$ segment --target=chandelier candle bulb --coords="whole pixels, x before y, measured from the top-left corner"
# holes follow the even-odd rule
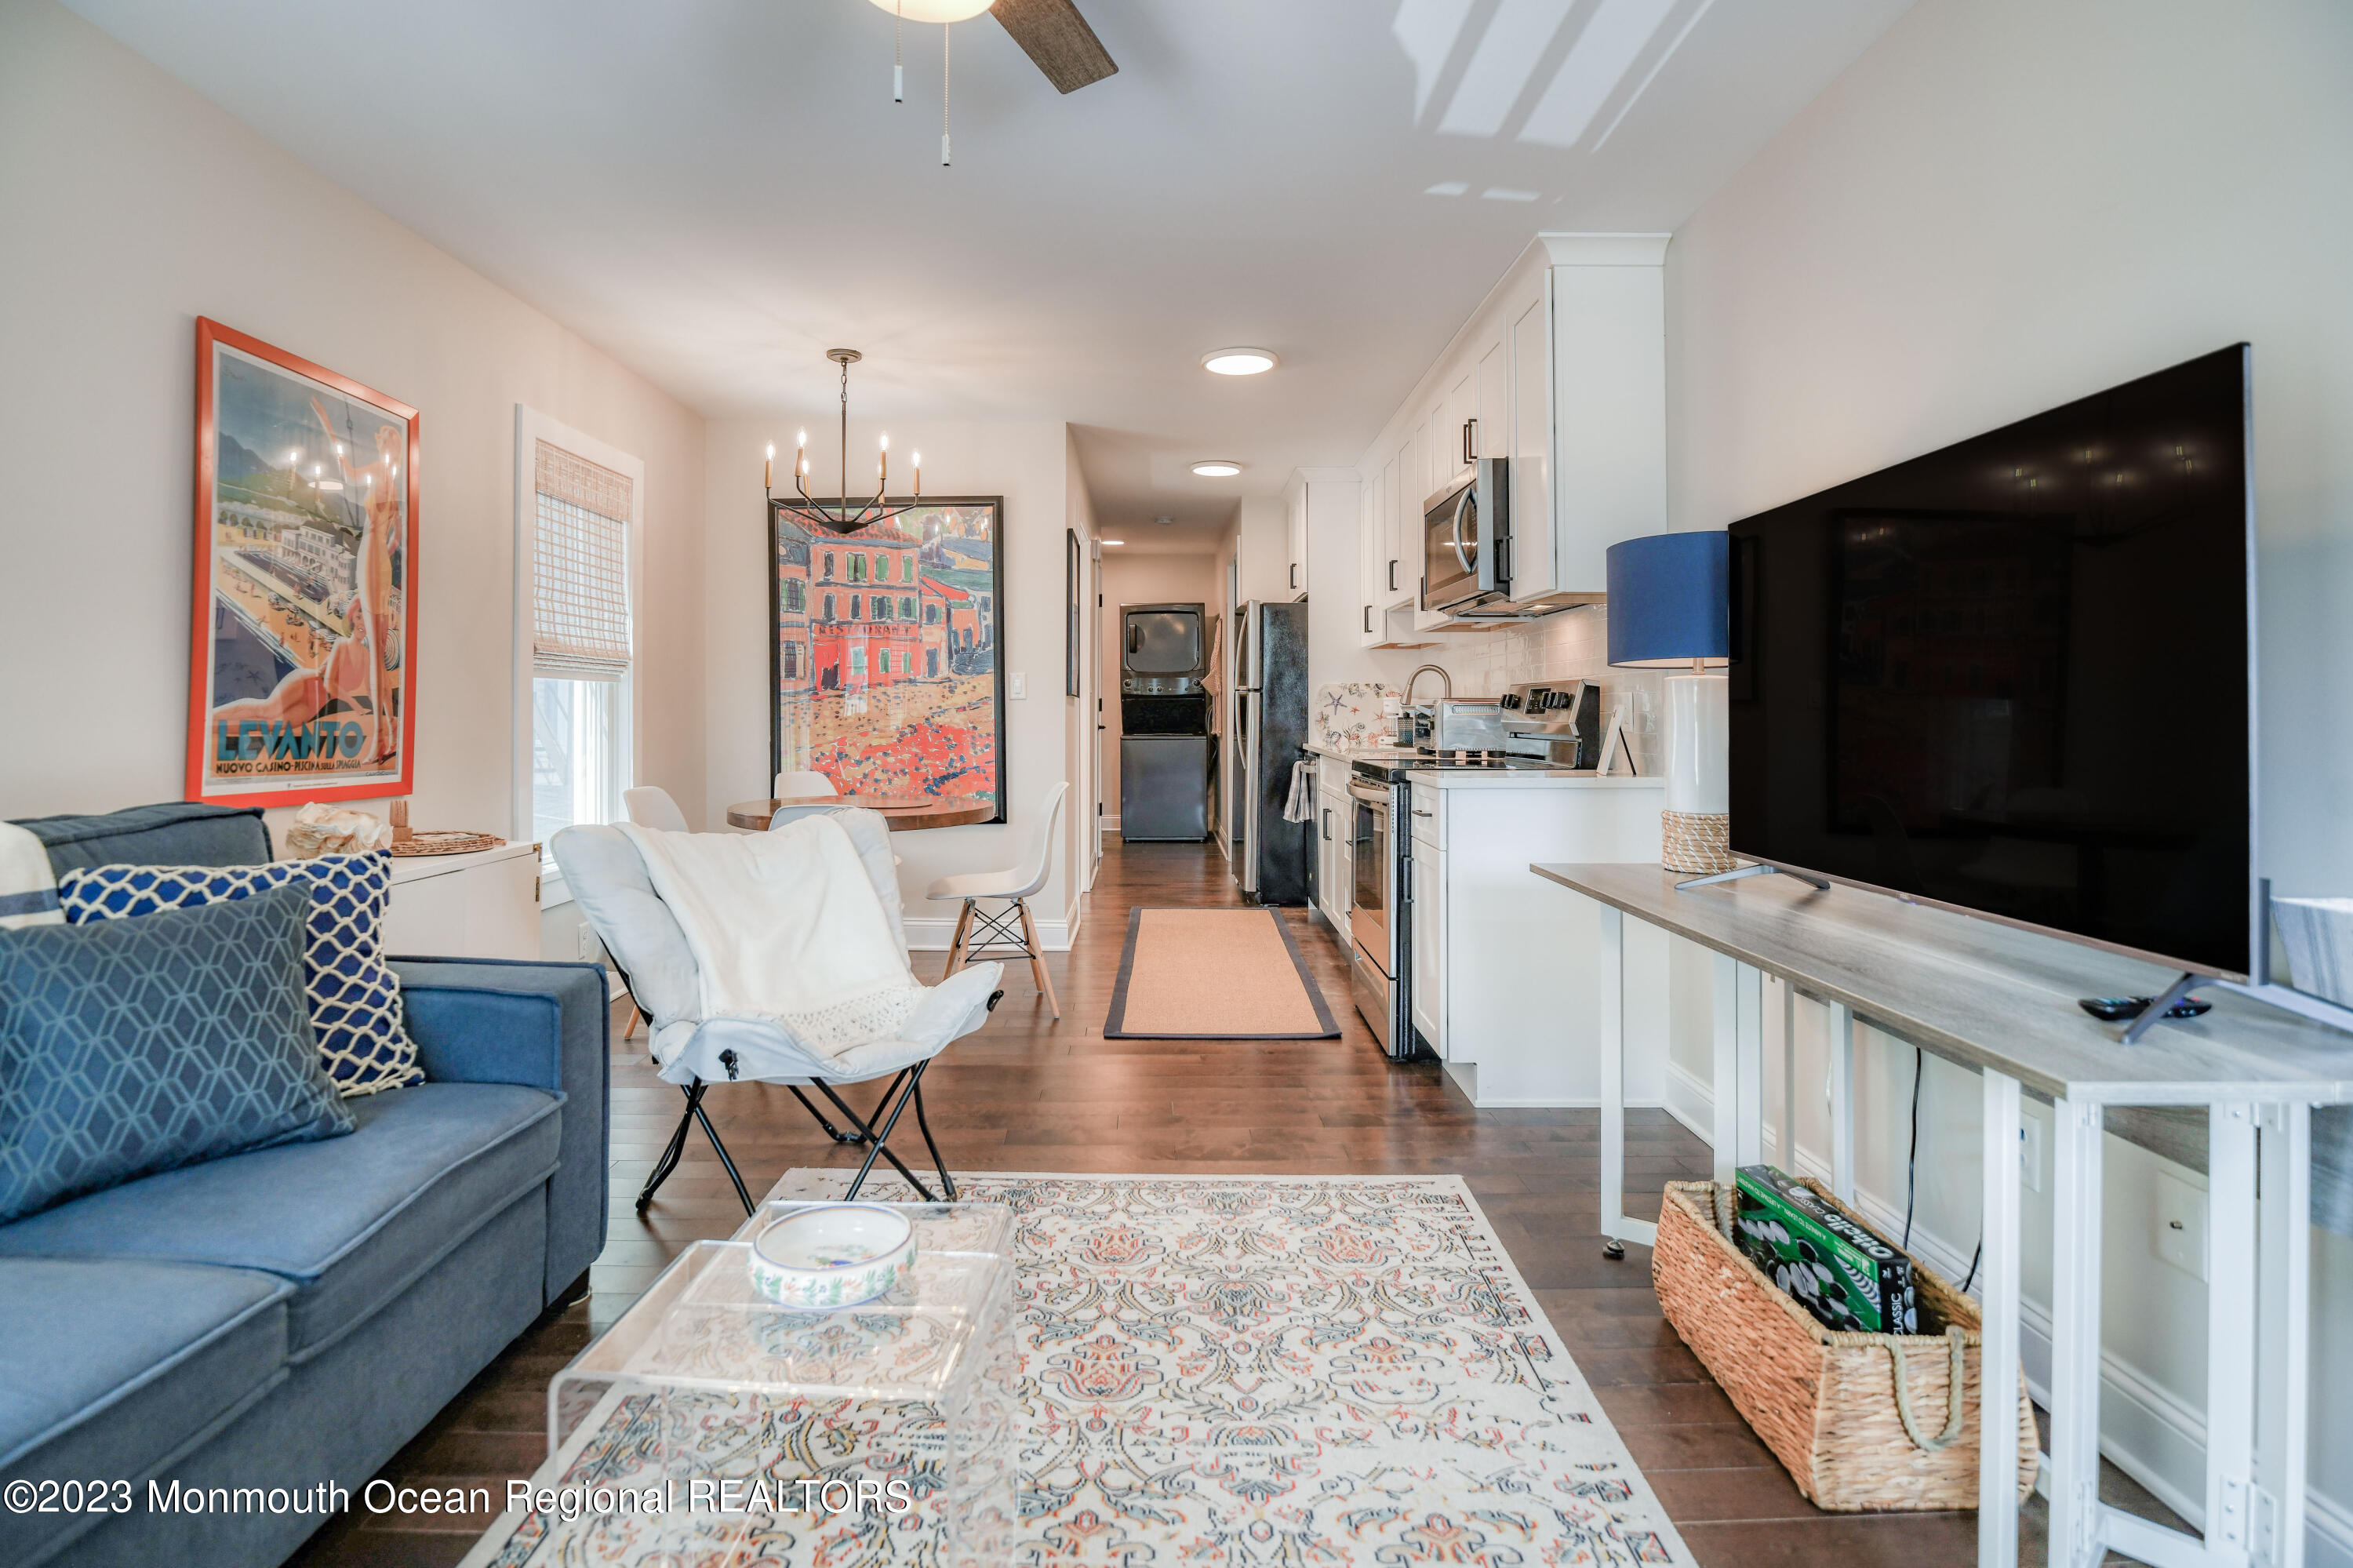
[[[919,450],[912,453],[912,462],[913,477],[913,494],[920,498],[921,489],[921,455]]]
[[[776,450],[774,443],[767,443],[764,463],[764,489],[773,489],[773,461]]]

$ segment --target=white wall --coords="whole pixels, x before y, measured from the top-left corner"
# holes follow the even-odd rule
[[[1712,527],[2051,406],[2243,339],[2253,343],[2261,613],[2263,868],[2285,893],[2353,893],[2353,8],[2332,0],[2218,8],[2184,0],[1922,0],[1680,230],[1668,254],[1672,512],[1676,527]],[[2193,1281],[2152,1261],[2137,1233],[2109,1249],[2107,1430],[2157,1480],[2179,1484],[2202,1396],[2202,1314]],[[1963,1266],[1977,1235],[1978,1097],[1971,1076],[1932,1063],[1924,1094],[1918,1226]],[[2316,1563],[2353,1558],[2353,1341],[2315,1333]],[[1910,1048],[1865,1050],[1862,1185],[1900,1210]],[[2316,1327],[2353,1314],[2353,1242],[2316,1235]],[[2138,1228],[2156,1161],[2111,1140],[2110,1224]],[[2202,585],[2184,583],[2182,614]]]
[[[185,749],[194,440],[194,318],[205,314],[399,397],[420,410],[417,825],[512,832],[511,720],[514,407],[525,404],[644,459],[648,475],[638,702],[641,775],[690,801],[701,800],[702,420],[597,350],[309,168],[50,0],[12,0],[0,13],[0,465],[10,476],[0,545],[0,817],[105,810],[182,797]]]
[[[1108,766],[1112,749],[1107,741],[1098,746],[1095,727],[1099,715],[1108,710],[1100,679],[1100,624],[1096,603],[1098,532],[1092,496],[1086,487],[1073,432],[1065,428],[1065,504],[1067,527],[1078,535],[1080,554],[1079,603],[1080,609],[1079,695],[1067,697],[1067,672],[1059,689],[1065,691],[1065,774],[1071,785],[1062,821],[1065,863],[1075,869],[1070,882],[1069,928],[1076,930],[1081,896],[1092,886],[1099,857],[1100,836],[1094,830],[1095,808],[1101,793],[1097,781],[1099,757]]]
[[[1213,574],[1214,558],[1210,555],[1148,554],[1130,555],[1118,547],[1104,552],[1103,584],[1104,637],[1098,653],[1098,673],[1105,700],[1102,717],[1105,726],[1101,800],[1107,821],[1115,828],[1121,800],[1119,743],[1123,734],[1118,703],[1120,673],[1119,609],[1125,604],[1200,602],[1206,628],[1209,617],[1221,615],[1219,589]]]
[[[957,906],[926,904],[923,889],[938,876],[1017,864],[1038,831],[1038,809],[1051,783],[1067,777],[1076,708],[1064,694],[1064,546],[1071,468],[1066,427],[1060,421],[1017,422],[894,421],[889,426],[894,455],[922,452],[925,494],[1004,497],[1005,514],[1002,669],[1025,676],[1027,696],[1007,702],[1008,822],[899,833],[894,841],[912,944],[944,948]],[[786,454],[797,429],[809,429],[819,491],[837,489],[818,438],[839,428],[819,409],[713,420],[709,426],[706,486],[704,624],[707,784],[701,809],[709,826],[723,824],[728,803],[768,795],[771,782],[766,529],[761,479],[763,448],[772,440]],[[1076,905],[1068,820],[1080,807],[1066,800],[1065,830],[1047,886],[1034,904],[1042,937],[1050,946],[1065,946]],[[853,469],[875,450],[880,426],[853,418],[849,435]]]

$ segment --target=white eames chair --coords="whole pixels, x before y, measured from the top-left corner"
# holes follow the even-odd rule
[[[1058,1021],[1060,1013],[1043,958],[1028,900],[1043,888],[1051,867],[1058,824],[1069,783],[1056,782],[1043,802],[1042,817],[1025,864],[997,871],[962,874],[934,880],[926,890],[929,900],[961,899],[962,906],[952,939],[947,974],[954,975],[977,957],[1027,957],[1039,989]],[[1009,907],[994,915],[977,908],[981,900],[1008,903]]]
[[[665,789],[652,785],[626,789],[622,794],[628,819],[637,826],[657,831],[684,832],[690,831],[681,810]]]

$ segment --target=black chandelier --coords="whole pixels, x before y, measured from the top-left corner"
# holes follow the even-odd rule
[[[881,435],[878,468],[878,488],[871,500],[854,504],[849,501],[847,458],[848,390],[849,366],[863,358],[860,350],[834,347],[825,356],[841,366],[840,414],[840,501],[822,502],[810,497],[807,488],[807,431],[800,432],[794,467],[795,487],[800,501],[776,501],[773,489],[774,444],[769,445],[763,481],[771,506],[784,514],[814,527],[838,534],[849,534],[892,518],[920,505],[921,453],[913,454],[913,495],[895,502],[887,498],[889,442],[887,432]]]

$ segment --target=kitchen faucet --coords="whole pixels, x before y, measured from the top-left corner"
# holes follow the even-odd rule
[[[1443,667],[1434,663],[1426,663],[1415,670],[1409,676],[1400,699],[1401,705],[1410,705],[1414,685],[1423,673],[1435,673],[1440,676],[1442,683],[1442,700],[1452,700],[1451,673]]]

